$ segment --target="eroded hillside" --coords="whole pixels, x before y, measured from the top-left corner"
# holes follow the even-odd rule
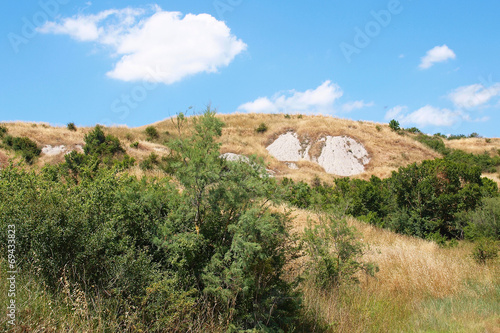
[[[405,135],[400,135],[393,131],[385,124],[349,120],[324,116],[312,116],[273,114],[237,114],[225,115],[221,114],[217,116],[226,124],[221,137],[221,153],[232,153],[249,156],[253,154],[262,157],[277,178],[287,177],[297,180],[311,181],[316,175],[325,181],[330,181],[335,177],[344,175],[334,173],[340,168],[321,166],[322,153],[327,143],[335,138],[346,143],[344,154],[351,154],[350,143],[355,142],[366,155],[357,155],[354,148],[352,159],[358,159],[362,168],[348,175],[367,180],[373,175],[383,178],[390,176],[392,171],[414,162],[441,157],[435,151]],[[142,161],[153,152],[160,156],[167,154],[168,150],[162,143],[181,135],[186,135],[192,130],[193,118],[188,116],[181,127],[175,118],[169,118],[154,124],[135,128],[119,127],[108,127],[104,131],[118,137],[127,153],[138,161]],[[34,164],[56,163],[64,160],[64,154],[72,150],[81,151],[85,134],[91,131],[90,127],[82,127],[73,132],[64,127],[56,127],[43,123],[14,122],[3,124],[12,136],[26,136],[35,141],[42,150],[41,155]],[[273,156],[267,148],[284,134],[294,135],[301,147],[298,153],[300,157],[289,161]],[[457,148],[476,153],[500,149],[500,139],[482,139],[476,138],[447,141],[446,145],[452,148]],[[10,151],[0,148],[0,163],[4,164],[16,155]],[[153,126],[157,129],[158,137],[149,139],[144,130],[149,126]],[[338,146],[332,146],[330,155],[338,154]],[[266,130],[259,133],[255,130],[264,123]],[[345,159],[339,159],[335,163],[347,163]],[[142,173],[137,166],[134,172]],[[294,152],[285,152],[289,155]]]

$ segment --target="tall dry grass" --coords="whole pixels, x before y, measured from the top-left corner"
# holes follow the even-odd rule
[[[480,154],[484,153],[485,151],[489,153],[493,156],[495,156],[500,148],[500,138],[462,138],[464,139],[450,140],[444,140],[445,146],[449,148],[455,149],[459,149],[469,153]]]
[[[460,242],[458,246],[450,248],[442,248],[433,242],[401,235],[366,224],[351,218],[347,221],[360,232],[360,240],[369,247],[362,260],[377,263],[380,270],[374,278],[360,276],[360,285],[356,287],[346,287],[326,292],[320,291],[310,282],[306,281],[303,286],[305,311],[306,315],[321,319],[322,326],[318,324],[317,331],[327,328],[331,332],[369,332],[436,331],[453,332],[457,331],[478,332],[493,332],[500,327],[500,265],[498,260],[488,265],[479,265],[470,256],[473,245],[466,242]],[[316,221],[309,211],[294,210],[294,231],[300,233],[310,220]],[[467,306],[471,302],[477,306]]]

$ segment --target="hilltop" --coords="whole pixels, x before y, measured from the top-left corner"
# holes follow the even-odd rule
[[[390,129],[387,124],[342,119],[328,116],[314,116],[271,114],[220,114],[216,116],[225,123],[221,139],[221,152],[248,156],[253,154],[263,158],[271,173],[278,178],[287,177],[297,181],[301,180],[309,182],[316,177],[328,182],[341,175],[326,172],[324,167],[316,163],[325,144],[324,137],[343,137],[357,143],[366,150],[366,162],[363,166],[364,171],[349,176],[367,180],[373,175],[382,178],[390,177],[392,171],[415,162],[441,157],[440,154],[412,138],[412,134],[402,135]],[[64,154],[72,150],[81,151],[84,144],[84,137],[93,127],[78,127],[76,131],[71,131],[64,127],[51,126],[45,123],[10,122],[3,124],[12,136],[25,136],[33,140],[42,150],[42,154],[35,164],[41,166],[47,163],[57,163],[64,160]],[[132,129],[124,126],[104,127],[105,132],[118,137],[127,153],[138,161],[144,160],[152,153],[162,156],[169,152],[162,143],[180,135],[187,135],[191,130],[191,118],[187,117],[183,128],[177,128],[175,117]],[[308,143],[307,152],[308,157],[293,162],[281,161],[271,155],[266,148],[282,135],[288,133],[295,135],[301,143]],[[458,140],[444,140],[447,147],[477,154],[485,152],[495,154],[500,148],[500,139],[465,138]],[[4,164],[15,154],[0,147],[0,164]],[[148,138],[144,130],[151,126],[155,127],[158,133],[158,138]],[[495,174],[484,174],[499,183],[500,179]],[[263,124],[268,128],[260,133],[255,130]],[[143,172],[136,166],[134,172],[139,175]],[[136,149],[130,146],[135,142],[139,143]]]

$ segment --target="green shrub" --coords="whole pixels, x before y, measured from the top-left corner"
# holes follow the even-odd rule
[[[487,238],[483,238],[477,241],[476,245],[473,250],[472,255],[475,261],[481,264],[485,264],[490,261],[498,257],[499,247],[498,242]]]
[[[422,133],[419,129],[415,127],[410,127],[412,128],[404,129],[408,132],[413,133],[413,134]]]
[[[2,138],[8,131],[8,130],[5,126],[1,125],[0,126],[0,138]]]
[[[459,134],[457,135],[450,135],[446,138],[449,140],[456,140],[464,138],[465,138],[467,137],[463,134]]]
[[[380,125],[376,125],[376,129],[379,133],[382,129]]]
[[[394,119],[393,119],[389,122],[389,126],[392,130],[397,132],[398,131],[401,129],[400,126],[399,122]]]
[[[102,157],[108,157],[108,158],[120,153],[124,153],[125,151],[122,147],[120,142],[118,138],[114,136],[110,135],[105,135],[101,126],[97,125],[92,131],[85,135],[84,139],[86,144],[83,148],[86,155],[96,155]]]
[[[439,153],[443,154],[444,155],[448,154],[450,151],[445,145],[441,137],[437,135],[433,136],[432,137],[424,134],[420,134],[414,138],[418,141]]]
[[[150,140],[154,140],[159,138],[159,135],[157,129],[153,126],[147,126],[145,130],[145,134],[147,135],[147,139]]]
[[[286,119],[291,119],[291,116],[289,114],[285,114],[284,117]]]
[[[263,133],[267,131],[268,130],[268,126],[264,123],[262,123],[254,130],[258,133]]]
[[[38,147],[36,143],[30,139],[26,137],[15,137],[8,135],[3,138],[3,143],[9,148],[17,152],[20,152],[23,157],[28,164],[31,164],[36,157],[40,155],[41,151]]]
[[[139,145],[139,142],[138,143],[137,141],[132,143],[131,142],[130,147],[133,148],[137,149]]]
[[[320,217],[320,223],[313,227],[310,225],[305,229],[304,234],[305,249],[310,259],[307,264],[306,275],[312,276],[317,286],[324,290],[328,290],[347,283],[359,283],[357,272],[362,271],[373,277],[378,270],[378,268],[374,263],[362,262],[361,258],[365,250],[365,246],[357,239],[357,232],[355,228],[348,226],[346,220],[337,218],[329,215],[328,219]]]
[[[302,119],[303,117],[303,115],[302,114],[298,114],[297,117],[298,119]]]
[[[143,170],[150,170],[152,169],[159,164],[158,155],[153,152],[147,157],[147,158],[140,163],[140,168]]]
[[[465,237],[471,240],[475,240],[483,238],[490,238],[500,240],[500,197],[494,197],[492,198],[484,198],[480,207],[473,211],[465,212],[457,216],[457,220],[464,226]]]
[[[77,129],[74,123],[72,122],[71,122],[67,124],[67,129],[71,131],[76,131]]]

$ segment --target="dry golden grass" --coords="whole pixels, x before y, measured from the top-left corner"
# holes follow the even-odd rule
[[[306,161],[297,162],[298,170],[290,169],[285,163],[278,161],[267,153],[266,147],[281,134],[291,130],[297,132],[300,138],[313,142],[326,135],[346,135],[362,143],[370,154],[371,161],[366,167],[366,171],[355,177],[367,180],[373,175],[383,178],[389,177],[392,171],[412,163],[440,157],[436,152],[407,136],[398,135],[386,125],[371,122],[355,121],[327,116],[305,116],[293,115],[286,119],[283,114],[240,114],[222,115],[217,116],[226,124],[221,139],[221,153],[229,152],[246,155],[254,154],[261,157],[278,178],[289,177],[296,181],[302,180],[309,182],[318,176],[323,182],[332,183],[335,176],[326,173],[318,164]],[[140,162],[153,152],[161,156],[169,152],[160,143],[175,137],[189,135],[192,129],[193,117],[188,117],[185,125],[179,132],[175,125],[175,118],[166,119],[153,124],[160,134],[160,138],[154,143],[146,141],[145,128],[150,125],[134,128],[122,126],[105,128],[105,132],[116,136],[120,139],[128,154]],[[64,145],[72,147],[84,144],[84,135],[90,131],[92,127],[79,127],[76,132],[70,131],[65,127],[55,127],[42,123],[8,122],[3,124],[8,128],[9,134],[17,136],[26,136],[33,140],[41,147],[47,145]],[[500,149],[500,139],[490,139],[488,144],[484,138],[470,138],[466,139],[445,141],[448,147],[460,149],[470,152],[479,153],[486,151],[493,153]],[[35,163],[40,166],[46,163],[56,163],[63,161],[63,156],[42,156]],[[0,164],[14,155],[10,152],[0,149]],[[267,132],[259,134],[254,131],[262,122],[268,126]],[[316,143],[309,152],[314,156],[320,155],[321,146]],[[500,184],[499,176],[492,174],[487,176]],[[139,142],[139,149],[130,148],[130,143]]]
[[[287,177],[297,180],[311,181],[316,175],[325,180],[332,180],[335,176],[327,174],[318,164],[304,161],[297,163],[301,169],[297,170],[289,169],[285,163],[278,161],[267,153],[266,147],[274,141],[279,135],[292,130],[296,132],[302,140],[313,142],[327,135],[346,135],[362,143],[370,154],[371,160],[367,166],[366,171],[357,177],[367,179],[373,175],[383,178],[390,176],[391,172],[402,166],[428,159],[438,158],[439,154],[410,138],[406,136],[401,136],[390,130],[387,125],[369,122],[355,121],[325,116],[302,116],[294,115],[287,119],[281,114],[230,114],[232,115],[217,115],[226,124],[221,140],[223,153],[229,152],[246,155],[254,154],[263,158],[272,170],[276,172],[276,177]],[[167,131],[173,135],[179,135],[172,118],[155,123],[154,126],[162,133]],[[262,122],[268,126],[267,132],[259,134],[254,131]],[[309,152],[318,157],[321,148],[316,143]],[[189,131],[189,125],[179,134],[186,135]],[[145,126],[137,129],[144,130]]]
[[[500,149],[500,138],[493,138],[489,139],[481,138],[462,138],[464,139],[452,140],[444,140],[446,147],[454,149],[459,149],[469,153],[480,154],[484,153],[485,151],[489,153],[494,157]]]
[[[416,238],[401,235],[349,218],[348,223],[359,231],[361,241],[369,246],[369,251],[364,255],[363,260],[374,262],[381,268],[374,278],[361,278],[360,289],[349,289],[332,292],[322,292],[311,284],[304,285],[304,303],[307,311],[313,316],[321,318],[325,323],[333,323],[330,332],[391,331],[414,331],[413,324],[423,328],[435,325],[451,325],[447,323],[433,323],[432,320],[439,317],[439,305],[436,309],[428,304],[443,302],[448,299],[457,304],[452,311],[459,311],[464,319],[448,319],[457,321],[457,327],[466,327],[465,331],[483,332],[481,331],[496,332],[494,328],[498,329],[500,322],[500,316],[478,317],[475,309],[469,309],[458,301],[468,296],[473,302],[481,302],[484,295],[478,295],[474,290],[470,289],[469,284],[485,286],[487,293],[494,293],[500,282],[500,265],[496,262],[489,265],[480,265],[471,258],[472,245],[461,241],[458,246],[451,248],[441,248],[436,243]],[[305,210],[294,209],[292,213],[294,219],[293,230],[300,233],[308,223],[317,221],[314,215]],[[429,317],[425,320],[414,316],[415,312]],[[454,331],[458,328],[449,328],[442,331]],[[288,209],[284,206],[278,209],[284,211]],[[498,296],[493,306],[498,305]]]

